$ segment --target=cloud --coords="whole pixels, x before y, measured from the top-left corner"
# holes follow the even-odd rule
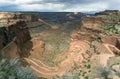
[[[13,0],[1,0],[0,2],[0,6],[5,6],[13,4],[12,1]]]
[[[2,9],[9,10],[13,10],[13,9],[17,11],[65,11],[74,12],[72,11],[77,12],[88,12],[95,11],[99,11],[107,9],[116,9],[120,10],[120,0],[114,1],[116,0],[4,0],[0,1],[0,10],[4,10]]]
[[[68,12],[72,10],[72,11],[77,12],[92,12],[93,11],[94,12],[101,11],[105,10],[108,6],[107,4],[100,2],[99,3],[87,4],[88,5],[81,4],[82,6],[77,5],[72,8],[67,8],[63,11],[68,11]],[[102,6],[101,7],[101,5],[102,5]],[[96,6],[97,6],[97,7],[96,8]]]
[[[116,10],[114,9],[119,10],[120,10],[120,0],[115,0],[117,1],[113,0],[110,0],[109,3],[108,9]]]
[[[42,5],[36,4],[31,4],[33,5],[27,4],[25,4],[18,6],[18,9],[20,10],[27,11],[25,10],[30,11],[62,11],[62,8],[65,6],[62,4],[63,5],[59,4],[54,4],[54,5],[51,3],[46,3],[44,4],[40,4]]]

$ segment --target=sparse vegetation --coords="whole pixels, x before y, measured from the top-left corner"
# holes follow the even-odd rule
[[[117,56],[120,56],[120,52],[117,52]]]
[[[61,79],[80,79],[78,75],[73,75],[73,74],[69,72],[67,73],[60,78]]]
[[[56,55],[57,57],[60,53],[68,51],[69,48],[70,34],[75,28],[76,30],[76,27],[79,27],[74,25],[74,28],[73,25],[73,23],[66,23],[62,24],[57,24],[60,28],[56,30],[50,29],[49,30],[46,28],[44,28],[48,26],[44,25],[40,26],[42,27],[37,27],[37,29],[31,29],[33,39],[35,37],[43,41],[44,43],[45,41],[46,49],[44,53],[44,57],[43,55],[44,58],[41,57],[41,60],[48,64],[48,65],[53,66],[57,65],[60,61],[54,61],[55,58],[56,60]],[[35,34],[38,36],[33,35]],[[63,60],[62,58],[61,61]]]
[[[96,41],[101,42],[102,42],[101,37],[100,37],[96,35],[92,38]]]
[[[18,58],[10,58],[12,59],[3,58],[0,62],[0,79],[37,79],[36,75],[34,73],[29,67],[30,66],[23,67],[20,62]]]
[[[119,29],[120,25],[118,24],[114,24],[110,25],[106,25],[103,27],[104,31],[104,34],[111,35],[111,34],[120,35],[120,27]]]
[[[91,67],[91,65],[89,63],[87,67],[89,70]]]
[[[95,77],[100,78],[108,79],[108,77],[111,73],[111,70],[109,68],[101,66],[97,67],[96,70],[95,75],[96,73]]]
[[[40,24],[40,26],[36,25],[36,21],[35,24],[36,27],[33,27],[30,29],[31,33],[31,37],[36,39],[37,41],[41,41],[45,43],[44,46],[40,43],[40,45],[37,45],[37,42],[32,41],[28,43],[25,45],[20,45],[21,48],[17,51],[24,52],[19,55],[24,58],[25,57],[29,59],[30,60],[32,61],[28,61],[28,63],[30,62],[31,67],[34,67],[36,72],[40,70],[40,72],[39,76],[45,75],[46,77],[46,78],[44,78],[40,77],[39,79],[47,79],[47,77],[47,76],[50,76],[50,79],[92,79],[97,78],[104,79],[108,79],[109,75],[113,72],[118,76],[120,77],[120,71],[118,70],[119,66],[119,63],[113,65],[109,67],[109,61],[113,56],[108,58],[106,54],[114,52],[117,56],[114,57],[118,57],[120,56],[120,52],[117,51],[112,48],[112,46],[109,46],[109,41],[111,45],[112,40],[106,39],[105,38],[105,42],[103,38],[105,36],[116,36],[116,37],[120,35],[120,17],[117,13],[104,14],[97,17],[95,16],[91,17],[90,15],[88,18],[88,15],[80,19],[79,17],[78,21],[74,19],[76,18],[71,16],[71,13],[67,14],[65,14],[65,16],[69,16],[68,20],[67,17],[63,17],[60,13],[60,17],[56,17],[58,13],[56,15],[56,12],[54,16],[46,15],[46,13],[43,17],[38,14],[37,15],[39,16],[35,19],[36,16],[34,16],[33,20],[42,21],[46,20],[44,24]],[[22,66],[19,60],[20,59],[14,58],[12,59],[4,58],[0,61],[0,79],[37,79],[36,75],[33,72],[29,67],[30,66]],[[59,28],[57,29],[53,29],[49,27],[53,25],[54,28],[54,26],[58,26]],[[25,14],[28,15],[33,15],[36,13],[29,13],[29,12]],[[34,24],[35,23],[30,22],[30,27],[34,25]],[[104,67],[99,64],[103,64],[108,65]],[[62,74],[62,73],[65,74],[61,77],[57,76]],[[81,23],[86,23],[81,25],[79,20],[83,21]],[[10,36],[5,33],[5,37],[9,37]],[[41,53],[41,49],[38,48],[40,47],[44,49]],[[95,74],[94,78],[91,78],[92,74],[94,75]],[[100,26],[104,24],[105,22],[105,25],[101,28]],[[3,34],[2,30],[0,30],[0,34]],[[69,72],[67,68],[67,67],[71,68]],[[73,18],[73,20],[69,20],[69,18]],[[27,18],[32,20],[32,18],[33,17]],[[118,43],[116,47],[119,47]],[[96,72],[94,72],[94,69],[96,69]],[[17,45],[17,40],[15,42]],[[74,45],[74,42],[78,42],[76,43]],[[41,19],[36,20],[37,18]],[[22,37],[22,33],[20,36]],[[6,38],[7,40],[10,38]],[[11,49],[9,50],[13,50],[15,49]],[[88,28],[86,27],[85,26],[88,26]],[[24,37],[23,40],[21,41],[24,41]],[[116,43],[112,45],[114,45],[117,43],[115,42]],[[65,59],[65,62],[61,62],[64,61]],[[78,16],[75,17],[78,18]],[[84,21],[81,20],[85,20],[85,22]],[[104,32],[105,35],[103,35]],[[1,39],[3,39],[2,36]],[[79,27],[78,29],[76,28]],[[103,60],[101,59],[104,58]],[[35,60],[32,59],[37,59]],[[103,33],[102,32],[103,29]],[[19,45],[18,48],[19,49]]]
[[[107,16],[110,21],[112,20],[113,21],[119,21],[120,17],[120,15],[112,15],[114,14],[110,15]]]
[[[89,77],[87,76],[85,76],[85,79],[89,79]]]

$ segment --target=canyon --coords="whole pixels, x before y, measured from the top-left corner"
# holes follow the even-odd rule
[[[55,12],[4,12],[0,12],[0,57],[1,59],[5,57],[8,58],[14,58],[16,57],[20,59],[23,64],[23,66],[29,66],[37,76],[40,79],[93,79],[105,79],[104,75],[102,74],[105,72],[107,73],[104,68],[107,68],[115,74],[110,75],[108,73],[107,78],[110,79],[120,79],[118,75],[116,73],[120,73],[120,71],[119,67],[116,71],[116,66],[120,66],[119,60],[120,52],[120,12],[116,10],[107,10],[105,11],[93,14],[89,14],[78,12],[77,13],[71,12],[61,12],[63,13]]]

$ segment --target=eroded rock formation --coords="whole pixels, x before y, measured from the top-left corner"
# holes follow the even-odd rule
[[[101,29],[101,27],[104,22],[104,21],[101,17],[91,16],[85,16],[87,17],[83,17],[81,21],[81,26],[86,29],[98,30],[99,32]]]
[[[30,28],[32,29],[30,30],[35,31],[30,33],[34,33],[32,39],[31,38],[28,28],[40,25],[41,22],[45,24],[45,26],[52,26],[50,23],[45,20],[41,19],[39,13],[33,14],[16,13],[6,12],[1,12],[0,15],[0,47],[1,51],[0,53],[2,56],[13,57],[21,57],[26,60],[27,64],[28,62],[30,66],[40,77],[52,77],[56,75],[58,76],[62,76],[75,65],[77,68],[76,67],[77,72],[81,73],[82,72],[86,72],[88,76],[90,74],[97,64],[98,65],[102,65],[107,66],[107,62],[110,58],[115,56],[120,50],[117,48],[120,48],[120,39],[118,35],[107,35],[103,34],[104,29],[102,27],[106,24],[115,24],[119,22],[119,18],[112,18],[111,15],[117,16],[119,12],[111,12],[111,13],[107,11],[107,14],[106,12],[95,14],[95,16],[86,16],[82,17],[82,19],[79,18],[80,21],[81,19],[81,24],[77,26],[81,25],[81,29],[80,27],[76,30],[77,29],[71,30],[67,30],[70,29],[70,24],[65,26],[69,26],[69,28],[65,28],[64,31],[61,31],[60,28],[56,29],[48,29],[43,28],[44,26],[42,28],[38,29],[39,28]],[[68,21],[77,20],[77,22],[72,25],[72,27],[74,27],[78,21],[78,19],[77,15],[78,17],[82,13],[71,13],[66,14],[63,16],[64,13],[59,16],[60,18],[59,19],[60,23],[68,23],[65,21]],[[50,66],[49,67],[48,62],[50,62],[54,63],[52,65],[57,64],[54,66]],[[64,50],[66,49],[62,49],[68,45],[69,46],[65,52]],[[54,20],[50,16],[46,16],[51,20]],[[64,37],[68,36],[69,34],[71,37],[65,38]],[[54,23],[59,23],[56,19]],[[46,51],[46,49],[51,49],[49,50],[51,51]],[[63,37],[65,39],[59,39]],[[55,46],[55,44],[56,39],[57,40],[56,44]],[[65,46],[59,46],[63,44]],[[44,59],[47,59],[47,63]],[[60,41],[62,40],[66,42],[64,42]],[[66,31],[70,31],[71,32],[66,32]],[[77,19],[73,18],[77,17]],[[71,40],[67,39],[71,38]],[[54,17],[58,16],[59,15],[57,15]],[[64,18],[62,17],[67,16]],[[54,49],[55,47],[56,46],[56,49]],[[52,51],[50,50],[54,50],[55,51]],[[69,18],[69,19],[66,18],[70,17]],[[58,63],[58,64],[55,63],[59,62]],[[64,21],[66,22],[61,22]],[[37,33],[36,30],[36,29],[37,29]],[[45,39],[40,39],[43,38]],[[67,43],[66,45],[64,44]],[[55,54],[57,55],[52,55]],[[93,79],[95,78],[90,78]]]
[[[103,30],[103,26],[108,25],[108,24],[111,25],[118,24],[120,21],[120,16],[119,18],[120,12],[115,10],[116,11],[112,10],[114,11],[110,10],[111,11],[107,10],[106,11],[100,12],[95,14],[95,16],[88,16],[82,17],[81,22],[80,21],[81,28],[88,29],[86,30],[91,30],[97,32],[95,31],[100,32],[104,31]]]
[[[76,31],[74,35],[73,33],[74,37],[75,37],[75,36],[80,39],[80,38],[83,39],[86,37],[82,38],[81,36],[83,36],[87,35],[87,39],[91,39],[91,40],[95,38],[96,40],[100,40],[104,43],[106,43],[114,45],[118,47],[119,49],[120,47],[119,45],[120,43],[118,39],[120,38],[118,34],[119,33],[117,27],[119,27],[120,19],[120,12],[116,10],[105,10],[107,11],[100,12],[95,14],[95,16],[86,16],[82,17],[80,24],[81,25],[81,29],[77,32]]]
[[[21,17],[21,13],[17,13],[5,12],[1,12],[0,15],[0,49],[4,48],[3,49],[7,52],[9,52],[13,53],[12,52],[12,50],[10,51],[11,50],[6,51],[8,50],[6,49],[12,49],[12,45],[13,47],[19,46],[18,47],[18,48],[24,44],[26,42],[31,39],[31,38],[28,28],[27,29],[25,19],[22,19]],[[13,45],[11,42],[14,42],[15,43],[14,46]],[[10,45],[11,43],[11,47]]]

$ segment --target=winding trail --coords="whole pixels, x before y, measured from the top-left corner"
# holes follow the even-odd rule
[[[86,52],[89,46],[87,42],[78,40],[74,40],[76,41],[72,41],[70,44],[70,48],[68,52],[68,57],[57,66],[53,67],[51,67],[45,64],[39,60],[34,58],[24,58],[30,65],[31,68],[35,71],[38,76],[48,78],[54,76],[61,76],[65,74],[74,64],[74,62],[81,62],[83,59],[82,53]],[[37,47],[36,45],[35,47]]]
[[[116,51],[120,52],[120,51],[116,46],[109,44],[104,44],[104,45],[113,56],[114,54],[114,52],[109,48],[111,47],[115,49]]]
[[[88,43],[88,41],[78,40],[72,40],[70,44],[70,49],[69,47],[68,55],[66,59],[60,63],[59,64],[58,66],[52,67],[45,64],[41,61],[39,59],[33,58],[24,58],[30,65],[31,69],[33,69],[37,75],[37,76],[46,78],[50,78],[54,76],[61,76],[65,74],[69,69],[70,71],[70,68],[75,64],[73,63],[77,63],[80,62],[84,59],[82,54],[86,52],[89,48],[90,47]],[[114,46],[110,44],[104,44],[102,45],[106,47],[105,48],[111,53],[105,54],[100,54],[100,63],[105,66],[107,65],[107,61],[109,58],[110,57],[115,56],[113,52],[110,48],[111,47],[113,47],[115,50],[120,51],[119,49]],[[39,48],[39,45],[36,45],[32,48],[35,49]]]
[[[106,47],[105,48],[110,52],[106,54],[107,53],[101,54],[100,55],[100,62],[102,66],[107,66],[107,61],[108,61],[110,57],[114,57],[115,55],[114,51],[111,49],[109,48],[111,47],[115,49],[113,50],[116,50],[118,52],[120,52],[120,51],[116,46],[109,44],[102,44]]]

